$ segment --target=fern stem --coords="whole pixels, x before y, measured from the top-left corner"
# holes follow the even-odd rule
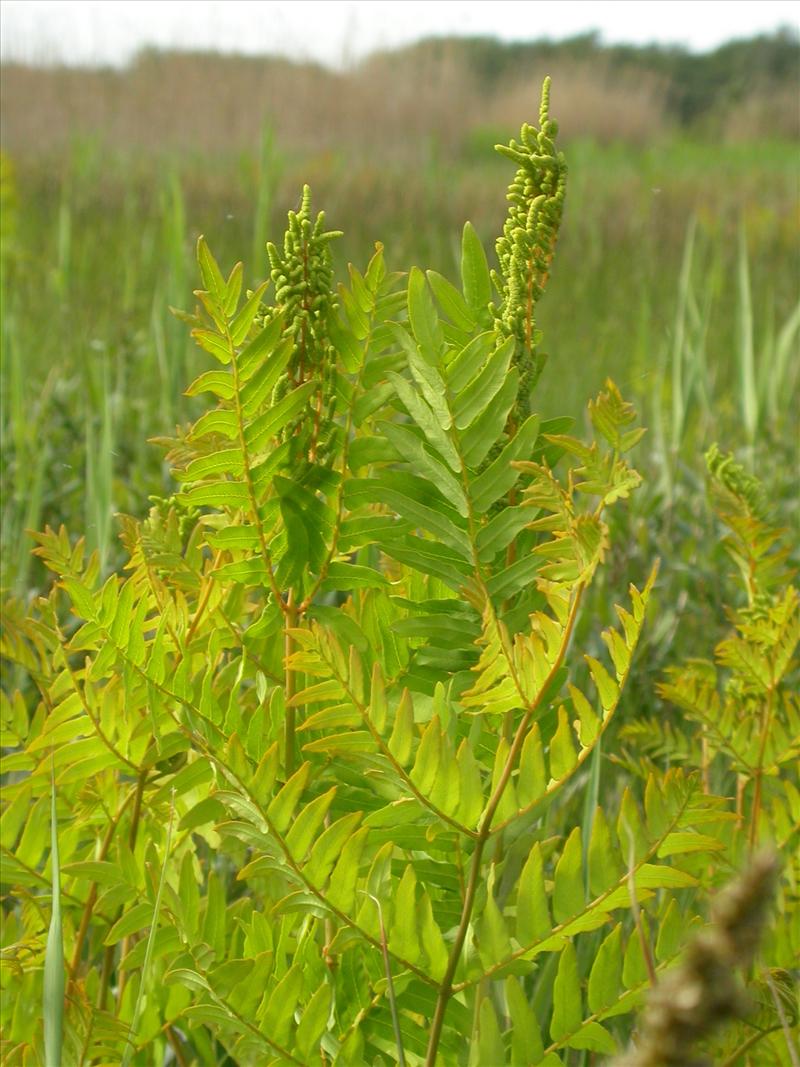
[[[630,900],[631,912],[651,988],[655,988],[658,980],[655,963],[650,942],[644,927],[644,922],[638,900],[635,875],[636,871],[635,848],[635,840],[629,825],[626,820],[625,825],[629,840],[628,869],[626,879]]]
[[[767,1036],[781,1028],[779,1025],[764,1030],[757,1030],[735,1050],[733,1054],[721,1063],[718,1067],[737,1067],[742,1061],[742,1056]]]
[[[469,927],[480,877],[483,852],[491,833],[491,823],[499,806],[541,697],[549,688],[552,679],[561,666],[572,632],[585,585],[579,585],[576,592],[564,630],[561,646],[550,671],[539,692],[539,696],[528,707],[519,725],[504,766],[493,793],[488,801],[479,825],[478,835],[472,857],[469,877],[460,920],[444,976],[441,981],[433,1018],[425,1063],[425,1067],[434,1067],[448,1003],[453,992],[452,984]]]
[[[189,1067],[189,1063],[184,1056],[180,1039],[174,1027],[170,1025],[165,1029],[166,1036],[174,1055],[178,1067]]]
[[[437,997],[424,1067],[434,1067],[448,1003],[453,992],[452,984],[469,927],[477,889],[480,879],[483,851],[491,833],[491,824],[502,798],[542,694],[546,692],[555,673],[559,670],[568,646],[585,586],[581,584],[577,588],[567,621],[558,655],[536,699],[529,704],[518,727],[496,787],[487,804],[480,822],[459,924]],[[483,593],[486,605],[494,617],[496,627],[500,627],[483,574],[476,546],[476,526],[466,474],[466,467],[456,434],[452,433],[451,440],[461,460],[462,478],[468,513],[467,517],[476,579]],[[506,654],[510,674],[521,697],[523,692],[516,674],[513,657]]]
[[[789,1020],[774,982],[768,970],[765,975],[767,984],[778,1016],[791,1062],[793,1067],[800,1067],[800,1057],[792,1035],[793,1027]]]
[[[206,609],[214,586],[214,582],[210,575],[219,566],[223,552],[219,549],[212,562],[209,572],[204,576],[205,586],[193,619],[183,643],[176,642],[177,655],[176,666],[182,659],[197,631],[199,624]]]
[[[424,1067],[435,1067],[436,1059],[448,1003],[453,991],[452,983],[461,954],[471,918],[475,897],[480,879],[481,861],[487,838],[483,836],[478,839],[473,853],[471,869],[459,925],[448,961],[446,970],[440,985],[432,1021],[429,1042]]]
[[[490,967],[480,978],[470,979],[456,984],[452,992],[457,993],[474,985],[485,978],[491,978],[505,967],[538,948],[541,944],[558,935],[578,919],[586,914],[599,904],[614,894],[627,883],[630,874],[626,874],[620,881],[612,885],[579,912],[555,926],[543,937],[513,951],[509,956]],[[654,858],[667,836],[679,826],[689,800],[689,793],[686,798],[671,820],[664,828],[660,836],[652,842],[650,847],[641,857],[635,866],[635,873]]]
[[[757,762],[754,774],[754,795],[748,839],[749,847],[751,851],[755,848],[762,803],[762,791],[764,758],[772,720],[775,689],[774,685],[769,688],[767,701],[762,714],[760,726],[761,734]]]
[[[131,818],[131,825],[129,833],[129,846],[132,852],[134,850],[138,836],[139,823],[141,814],[143,795],[148,775],[147,770],[142,770],[139,775],[134,796],[134,807]]]
[[[709,742],[705,725],[701,729],[701,777],[704,793],[711,794],[709,766]]]
[[[93,881],[90,888],[81,918],[68,971],[70,984],[74,984],[81,958],[84,944],[98,895],[98,883]],[[96,858],[100,862],[105,860],[118,827],[121,816],[134,794],[129,793],[116,816],[109,825]]]
[[[140,771],[134,796],[134,805],[131,817],[131,824],[128,843],[131,853],[134,852],[138,836],[141,815],[144,790],[148,774],[147,770]],[[126,975],[124,971],[119,976],[117,1000],[118,1007],[121,1006],[126,983]],[[121,943],[120,952],[120,960],[124,959],[128,949],[129,938],[125,937]]]
[[[103,956],[96,1006],[99,1013],[105,1011],[107,1001],[114,956],[115,946],[106,946]],[[94,1015],[90,1017],[84,1044],[84,1050],[80,1060],[82,1064],[89,1046],[92,1030]]]
[[[743,773],[737,773],[735,810],[741,827],[744,821],[744,802],[747,779]]]

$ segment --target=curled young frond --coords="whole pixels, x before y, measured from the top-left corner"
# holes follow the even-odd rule
[[[713,492],[724,499],[726,506],[725,510],[748,515],[757,519],[765,519],[768,510],[765,490],[758,478],[747,472],[741,464],[737,463],[732,453],[722,453],[717,444],[713,444],[706,453],[705,458]]]
[[[723,546],[739,570],[751,608],[765,608],[773,591],[784,587],[791,576],[785,565],[790,553],[783,531],[770,518],[770,509],[765,489],[761,481],[736,461],[732,453],[722,453],[715,443],[706,454],[710,494],[715,511],[731,533],[723,540]]]

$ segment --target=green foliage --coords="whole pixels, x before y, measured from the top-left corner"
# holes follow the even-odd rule
[[[744,872],[714,899],[711,926],[694,936],[688,946],[681,964],[650,992],[637,1039],[627,1055],[614,1061],[615,1067],[710,1067],[711,1061],[695,1055],[695,1045],[731,1020],[746,1016],[750,1009],[736,971],[752,965],[773,900],[773,892],[778,863],[772,850],[764,850],[751,857]],[[739,1062],[742,1055],[762,1037],[757,1030],[723,1062]],[[792,1044],[787,1017],[778,1011],[790,1051]],[[767,1054],[763,1045],[758,1052],[760,1060]]]
[[[730,797],[735,816],[734,832],[725,838],[725,862],[743,867],[757,845],[766,843],[786,859],[780,882],[781,898],[752,984],[756,997],[744,1019],[711,1045],[715,1062],[732,1063],[762,1033],[759,1063],[788,1063],[785,1030],[798,1024],[797,997],[787,992],[791,971],[800,956],[800,870],[798,846],[800,842],[800,712],[797,648],[800,638],[800,596],[789,580],[785,534],[769,521],[766,494],[756,478],[714,445],[707,454],[710,490],[716,513],[728,529],[722,545],[735,566],[744,597],[729,613],[729,630],[714,648],[714,660],[696,658],[668,670],[666,679],[658,688],[661,696],[680,710],[695,732],[667,737],[662,724],[644,720],[622,731],[647,751],[700,765],[704,789]]]
[[[53,963],[45,931],[59,904],[67,973],[62,1062],[237,1064],[573,1065],[622,1047],[647,988],[679,956],[686,929],[701,921],[705,895],[742,849],[741,818],[753,843],[769,832],[788,845],[798,823],[793,764],[798,709],[777,690],[789,673],[797,603],[776,576],[765,602],[759,584],[719,660],[733,675],[729,694],[761,718],[756,762],[726,708],[688,713],[714,725],[714,755],[740,777],[756,771],[739,794],[726,771],[710,785],[708,765],[666,768],[644,754],[598,802],[603,750],[611,748],[657,576],[655,566],[634,577],[614,625],[578,642],[578,627],[600,630],[585,608],[612,549],[612,517],[642,480],[626,458],[641,436],[633,410],[610,380],[588,409],[592,440],[570,435],[570,419],[544,419],[526,408],[538,373],[534,311],[560,219],[564,174],[544,89],[540,131],[524,126],[500,271],[493,279],[474,228],[463,229],[461,288],[434,272],[387,273],[382,247],[334,293],[324,219],[312,223],[307,189],[280,252],[270,245],[274,303],[266,304],[267,283],[244,296],[241,264],[224,275],[203,238],[198,242],[199,306],[185,318],[199,347],[216,361],[187,390],[212,399],[207,411],[165,443],[179,491],[121,526],[126,566],[105,578],[98,557],[62,531],[38,534],[36,553],[57,579],[29,613],[10,603],[1,647],[19,685],[1,705],[6,782],[2,823],[4,979],[19,995],[3,999],[4,1057],[9,1064],[43,1063],[42,971]],[[730,551],[760,583],[777,553],[728,463],[715,467],[744,514]],[[787,874],[779,943],[796,950],[796,872]],[[50,805],[61,834],[47,875]],[[691,668],[673,683],[694,686]]]
[[[389,163],[375,149],[372,125],[369,154],[350,152],[336,123],[324,133],[337,141],[336,151],[322,157],[279,136],[280,162],[272,152],[259,163],[252,143],[232,158],[217,144],[202,154],[142,154],[130,142],[117,154],[88,139],[50,158],[13,157],[12,208],[3,207],[2,247],[0,458],[2,587],[24,597],[47,586],[46,572],[31,554],[27,530],[60,525],[86,530],[90,545],[104,546],[109,571],[125,559],[114,532],[114,512],[144,513],[149,496],[172,493],[168,468],[148,440],[201,413],[203,398],[182,396],[184,386],[205,368],[205,355],[167,308],[187,302],[197,232],[213,233],[215,255],[230,264],[256,241],[260,253],[250,266],[251,286],[269,275],[269,263],[263,252],[267,233],[280,233],[281,214],[299,202],[296,174],[310,175],[317,198],[336,206],[336,224],[347,232],[331,246],[337,265],[366,262],[377,235],[386,241],[393,265],[432,264],[448,278],[458,271],[459,244],[453,238],[468,203],[474,225],[490,246],[503,221],[502,197],[495,195],[504,161],[485,152],[498,133],[480,135],[480,162],[439,155],[428,169],[406,155]],[[662,463],[657,409],[673,402],[670,378],[680,328],[671,313],[687,215],[697,215],[693,275],[684,333],[686,432],[664,444],[687,501],[679,540],[684,552],[697,535],[699,485],[688,474],[712,439],[735,442],[740,428],[738,355],[752,349],[760,400],[754,463],[785,518],[796,511],[791,475],[798,460],[794,395],[798,362],[791,358],[797,334],[794,249],[795,155],[793,146],[714,143],[661,142],[644,147],[574,143],[570,148],[570,197],[551,282],[535,313],[548,350],[566,371],[539,379],[537,408],[541,413],[579,415],[608,375],[622,385],[652,430],[635,462],[655,491]],[[753,339],[741,337],[736,230],[741,219],[747,238]],[[615,539],[619,547],[641,543],[640,524],[657,529],[663,511],[650,492],[638,494],[632,530]],[[654,556],[670,557],[676,544],[669,515],[661,538],[654,537],[634,571]],[[688,601],[701,633],[712,624],[700,584]],[[669,604],[677,604],[689,575],[681,568],[669,568]],[[402,138],[402,151],[412,153],[422,139]],[[700,541],[697,559],[710,559],[710,541]],[[450,127],[464,119],[462,96]],[[264,220],[264,197],[273,204],[271,218]],[[179,113],[169,127],[187,129]]]

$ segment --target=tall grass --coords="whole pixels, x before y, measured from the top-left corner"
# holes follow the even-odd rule
[[[420,164],[290,149],[271,128],[263,130],[252,154],[163,154],[153,158],[104,151],[101,141],[83,137],[57,164],[22,156],[16,163],[14,241],[4,240],[2,330],[2,586],[24,592],[44,579],[30,562],[25,530],[64,522],[75,531],[87,525],[90,541],[111,567],[116,557],[114,513],[146,509],[148,496],[172,491],[158,450],[146,440],[169,433],[196,410],[196,402],[180,395],[201,361],[168,308],[184,305],[192,286],[191,253],[198,231],[214,232],[221,259],[230,263],[252,247],[246,278],[251,285],[266,274],[265,239],[274,236],[302,181],[309,180],[332,225],[346,232],[336,251],[340,264],[366,262],[376,235],[385,243],[390,267],[402,270],[421,260],[438,262],[446,274],[457,274],[458,221],[469,216],[488,245],[503,222],[495,191],[506,166],[491,154],[492,130],[457,163],[435,138],[416,148]],[[744,145],[714,146],[677,142],[647,148],[574,142],[565,220],[555,271],[539,315],[551,366],[542,379],[538,401],[544,412],[582,411],[583,398],[611,375],[647,409],[646,419],[665,461],[661,471],[668,496],[677,465],[712,431],[728,442],[747,425],[750,437],[779,422],[793,435],[788,398],[796,384],[797,295],[794,283],[794,153],[789,145],[764,146],[755,157]],[[753,393],[747,368],[759,401],[743,421],[742,401]],[[737,235],[743,224],[748,238],[747,261]]]
[[[747,253],[746,238],[744,228],[740,226],[738,247],[739,251],[737,267],[738,294],[737,335],[738,375],[740,411],[747,442],[751,449],[755,441],[758,425],[759,406],[756,380],[755,351],[753,331],[753,314],[749,267]]]
[[[698,251],[698,221],[694,215],[688,222],[677,285],[671,331],[662,345],[657,374],[654,378],[647,419],[654,430],[662,490],[671,502],[679,466],[704,451],[714,439],[727,439],[733,448],[744,447],[752,465],[754,446],[782,437],[790,452],[798,450],[796,395],[798,376],[797,360],[792,360],[800,333],[800,302],[790,304],[776,327],[774,291],[766,290],[757,312],[754,306],[746,227],[741,221],[738,230],[735,262],[724,271],[720,246],[708,246]],[[715,343],[710,355],[709,346],[714,339],[714,325],[723,316],[734,325],[730,355],[725,359]]]
[[[95,427],[91,412],[87,413],[86,422],[85,511],[85,528],[89,551],[98,550],[102,570],[106,570],[112,535],[113,502],[114,422],[113,410],[116,394],[111,385],[107,365],[102,365],[96,403],[99,413],[99,427]]]
[[[53,455],[47,431],[49,401],[55,385],[56,375],[52,370],[46,374],[37,398],[32,397],[26,383],[25,338],[13,311],[0,311],[0,331],[2,335],[3,368],[2,411],[2,446],[5,453],[12,452],[15,460],[7,467],[3,465],[2,506],[2,535],[5,573],[14,577],[7,583],[20,591],[25,589],[30,567],[30,548],[25,531],[41,526],[46,474]]]
[[[271,126],[266,122],[262,128],[256,176],[257,193],[253,229],[252,256],[251,261],[252,269],[258,270],[260,264],[264,264],[263,268],[264,276],[268,273],[263,259],[267,241],[271,239],[270,230],[274,203],[282,166],[282,161],[276,145],[275,135]]]

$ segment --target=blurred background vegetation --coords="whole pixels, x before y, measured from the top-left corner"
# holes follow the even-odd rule
[[[145,511],[149,494],[170,493],[169,474],[149,437],[169,432],[195,410],[182,391],[206,359],[168,309],[192,304],[194,241],[204,232],[223,266],[242,258],[251,284],[267,275],[265,243],[280,234],[306,180],[333,227],[345,230],[335,255],[364,267],[376,239],[384,242],[390,267],[405,270],[415,263],[455,275],[461,227],[470,218],[491,251],[502,224],[511,166],[491,150],[534,116],[542,77],[553,77],[553,101],[570,167],[565,219],[553,276],[540,316],[550,360],[538,393],[542,414],[582,416],[585,403],[609,375],[639,408],[650,431],[638,459],[649,480],[621,531],[618,574],[636,580],[654,554],[667,555],[665,606],[653,643],[670,643],[679,619],[686,635],[704,626],[719,563],[703,491],[703,452],[714,440],[742,455],[764,480],[783,519],[797,524],[798,425],[800,40],[789,30],[695,54],[676,48],[603,46],[595,34],[557,43],[503,44],[491,39],[437,39],[371,57],[343,72],[282,59],[145,51],[126,69],[38,68],[8,63],[2,67],[2,587],[25,597],[45,581],[32,562],[25,530],[64,523],[100,550],[107,567],[116,563],[115,513]]]

